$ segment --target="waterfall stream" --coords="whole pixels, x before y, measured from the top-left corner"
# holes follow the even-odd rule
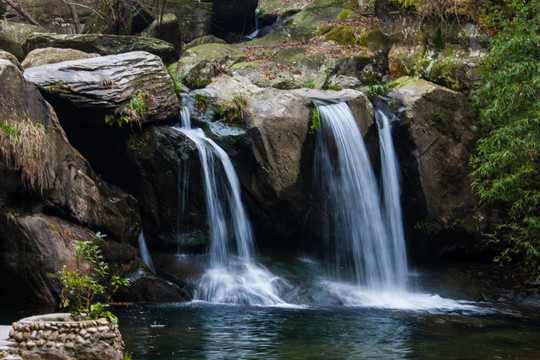
[[[195,299],[218,303],[274,305],[285,303],[279,296],[280,286],[285,284],[284,280],[272,274],[254,260],[254,243],[250,224],[240,198],[240,185],[233,166],[228,156],[223,149],[205,135],[201,129],[191,129],[189,110],[185,107],[181,114],[182,122],[181,127],[174,128],[189,138],[197,147],[201,165],[207,212],[207,217],[209,236],[208,254],[209,258],[208,267],[202,277],[194,295]]]
[[[331,263],[339,268],[350,269],[353,273],[354,283],[373,289],[403,288],[406,284],[407,272],[406,262],[400,259],[405,258],[403,238],[397,240],[395,245],[391,239],[381,204],[381,199],[377,183],[363,139],[351,111],[346,103],[326,104],[316,101],[321,121],[316,143],[314,173],[315,182],[314,187],[318,193],[324,223],[323,236],[325,241],[333,244],[326,247],[335,249],[329,255]]]

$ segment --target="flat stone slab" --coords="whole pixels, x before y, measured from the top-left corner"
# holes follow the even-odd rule
[[[6,346],[13,343],[8,341],[9,335],[10,330],[11,332],[12,326],[10,325],[0,325],[0,346]]]

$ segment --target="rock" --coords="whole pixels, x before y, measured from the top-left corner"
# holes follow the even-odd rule
[[[88,163],[70,144],[53,110],[31,83],[26,82],[17,67],[8,61],[0,59],[0,82],[5,89],[0,94],[0,116],[4,125],[0,133],[0,148],[2,152],[0,163],[0,188],[3,192],[0,198],[0,243],[4,249],[0,270],[2,274],[0,285],[5,290],[4,299],[24,299],[29,302],[56,303],[56,294],[62,290],[45,274],[57,271],[64,264],[74,266],[75,257],[72,242],[77,239],[88,241],[90,230],[101,231],[109,236],[105,244],[104,253],[115,274],[121,274],[125,265],[131,272],[143,264],[137,261],[137,252],[129,244],[135,245],[140,231],[137,204],[134,198],[109,185],[101,182]],[[10,139],[6,133],[10,129],[20,129],[26,147],[21,150]],[[32,160],[25,159],[25,154],[32,154]]]
[[[382,32],[390,39],[391,48],[388,56],[390,72],[394,78],[404,75],[418,75],[427,80],[457,91],[468,91],[478,83],[477,67],[487,53],[489,37],[481,32],[477,25],[473,24],[465,18],[453,19],[442,21],[399,8],[393,0],[377,0],[376,13],[381,23]]]
[[[217,37],[213,35],[207,35],[198,38],[190,42],[184,46],[184,50],[186,50],[200,45],[207,44],[226,44],[226,41]]]
[[[39,49],[36,49],[29,52],[22,63],[22,67],[26,69],[37,66],[56,63],[65,61],[74,60],[84,59],[89,58],[100,56],[99,54],[91,54],[77,50],[72,49],[52,48],[43,48]]]
[[[477,201],[471,192],[468,161],[476,141],[470,128],[471,116],[467,100],[464,95],[423,80],[405,78],[398,80],[399,86],[387,95],[392,99],[400,101],[406,108],[401,115],[402,121],[394,124],[394,137],[404,176],[403,181],[403,208],[410,209],[405,212],[411,233],[414,227],[423,231],[432,243],[413,246],[412,253],[419,252],[424,255],[435,252],[439,254],[454,251],[478,251],[479,242],[470,241],[485,225],[478,220],[482,217],[476,210]]]
[[[72,35],[45,33],[33,33],[21,44],[26,54],[35,49],[48,47],[63,48],[69,48],[91,53],[97,53],[101,55],[111,55],[137,51],[145,51],[161,57],[164,62],[168,64],[177,60],[178,56],[177,51],[173,45],[165,41],[157,39],[124,35],[123,36],[99,34],[84,34]]]
[[[193,47],[184,52],[178,62],[172,65],[172,69],[184,84],[193,89],[202,88],[209,84],[213,77],[226,73],[226,68],[232,64],[243,61],[247,58],[240,49],[232,45],[213,43],[211,44],[205,44]]]
[[[172,14],[165,14],[162,18],[154,20],[147,29],[144,30],[143,35],[149,37],[160,39],[168,42],[174,45],[179,51],[181,47],[181,37],[180,26],[179,21],[176,15]]]
[[[0,59],[6,60],[10,62],[16,66],[21,71],[23,71],[22,65],[14,55],[6,51],[2,50],[0,50]]]
[[[3,50],[11,54],[16,57],[21,62],[24,58],[24,53],[20,44],[11,39],[4,34],[5,33],[0,32],[0,50]]]
[[[31,34],[35,32],[46,32],[46,30],[38,26],[22,23],[7,21],[2,21],[0,24],[0,32],[5,35],[16,43],[20,44]]]
[[[234,159],[238,169],[239,179],[254,201],[248,204],[251,212],[256,215],[251,219],[259,219],[254,224],[259,241],[285,244],[298,239],[305,224],[305,217],[311,205],[311,196],[313,157],[315,142],[315,136],[308,134],[312,119],[313,107],[310,97],[344,99],[349,101],[357,119],[373,132],[373,111],[369,102],[362,93],[351,90],[340,92],[302,89],[290,91],[271,89],[265,89],[253,96],[246,105],[246,122],[249,130],[240,145],[242,149]],[[272,234],[270,240],[267,234]]]
[[[245,105],[253,95],[263,90],[251,83],[247,78],[240,76],[230,76],[224,75],[216,78],[207,86],[203,89],[197,90],[193,92],[189,95],[190,99],[186,99],[186,105],[190,106],[192,110],[191,118],[201,127],[203,127],[207,135],[223,147],[227,148],[230,152],[232,145],[241,137],[245,134],[245,124],[242,104]],[[197,99],[204,99],[204,107],[197,103]]]
[[[69,117],[69,121],[75,121],[73,115],[78,114],[83,119],[95,126],[103,126],[107,123],[111,124],[136,123],[142,124],[154,121],[162,121],[178,116],[179,106],[172,80],[159,57],[146,52],[139,51],[116,55],[105,56],[39,66],[28,69],[24,75],[27,80],[37,85],[44,92],[49,95],[50,101],[60,98],[64,107],[68,108],[67,113],[64,117],[59,105],[57,108],[62,118]]]
[[[119,154],[115,168],[119,183],[138,198],[140,202],[140,211],[142,218],[146,241],[149,248],[161,251],[176,251],[180,242],[185,249],[194,248],[203,248],[206,244],[205,236],[206,230],[206,210],[204,198],[204,191],[200,185],[202,181],[200,177],[200,162],[196,148],[186,137],[175,130],[167,127],[151,126],[144,130],[141,134],[132,136],[126,139],[122,148],[113,152]],[[182,198],[179,188],[188,185],[187,193],[189,208],[182,209]],[[184,235],[182,239],[178,239],[181,231]]]

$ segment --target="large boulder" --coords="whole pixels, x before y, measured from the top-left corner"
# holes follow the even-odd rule
[[[149,37],[160,39],[168,42],[174,45],[179,51],[181,47],[181,34],[179,20],[175,14],[164,14],[163,16],[155,20],[144,30],[143,35]]]
[[[204,198],[204,190],[201,186],[200,162],[195,145],[185,136],[175,129],[164,126],[150,126],[141,133],[131,135],[114,152],[120,156],[115,156],[114,174],[110,174],[125,188],[139,199],[141,217],[148,247],[151,251],[174,252],[180,248],[188,250],[205,248],[206,242],[206,210]]]
[[[399,86],[387,95],[395,102],[406,106],[401,115],[402,121],[394,123],[394,137],[401,164],[403,177],[403,201],[404,213],[411,233],[418,233],[413,238],[411,253],[418,255],[439,254],[455,251],[473,251],[478,250],[479,243],[472,240],[486,224],[480,220],[484,217],[475,210],[477,202],[471,191],[468,160],[475,144],[475,138],[470,128],[472,120],[467,98],[462,94],[420,79],[401,78],[398,82]]]
[[[177,116],[179,109],[178,100],[175,93],[173,81],[159,57],[146,52],[139,51],[122,54],[90,58],[40,66],[31,68],[25,71],[25,78],[36,85],[47,94],[50,101],[60,100],[61,104],[58,108],[61,117],[65,118],[74,114],[79,114],[79,118],[87,121],[96,126],[103,126],[107,123],[111,124],[136,123],[140,124],[156,121],[163,121]]]
[[[27,54],[21,65],[26,69],[37,66],[56,63],[65,61],[74,60],[84,59],[89,58],[100,56],[99,54],[92,54],[77,50],[72,49],[52,48],[42,48],[40,49],[36,49]]]
[[[172,69],[177,75],[182,82],[191,88],[202,88],[209,84],[212,80],[212,78],[220,75],[226,72],[226,68],[235,63],[243,61],[248,58],[243,53],[241,49],[233,45],[218,43],[207,43],[192,47],[185,51],[179,61],[172,65]]]
[[[77,240],[87,240],[90,232],[100,231],[109,235],[106,248],[112,247],[115,251],[106,251],[108,259],[122,260],[114,263],[119,273],[124,272],[123,264],[134,271],[143,267],[135,249],[140,228],[136,202],[133,197],[101,181],[84,158],[71,146],[53,110],[33,85],[25,80],[16,66],[8,61],[0,59],[0,82],[5,90],[0,93],[0,184],[0,237],[2,276],[1,285],[12,298],[53,303],[60,289],[52,285],[46,274],[60,269],[62,265],[74,264],[72,241]]]
[[[361,92],[350,90],[337,92],[305,89],[289,91],[268,88],[255,94],[248,102],[245,110],[248,132],[239,146],[243,149],[234,159],[238,169],[239,179],[252,199],[249,203],[250,210],[254,215],[251,219],[259,219],[254,225],[259,241],[286,244],[299,239],[312,202],[311,196],[313,157],[316,136],[309,134],[314,108],[311,98],[339,99],[348,101],[357,119],[362,125],[363,135],[372,136],[378,134],[374,128],[373,110],[367,98]]]
[[[46,30],[41,27],[33,25],[22,23],[7,21],[2,21],[0,24],[0,33],[5,34],[9,38],[15,42],[20,44],[31,34],[35,32],[46,32]]]
[[[173,44],[167,42],[162,40],[152,38],[123,35],[124,36],[100,34],[74,34],[70,35],[64,34],[42,33],[33,33],[22,44],[25,54],[35,49],[48,47],[63,48],[69,48],[91,53],[97,53],[101,55],[111,55],[137,51],[145,51],[161,57],[166,64],[170,63],[178,60],[178,53]]]

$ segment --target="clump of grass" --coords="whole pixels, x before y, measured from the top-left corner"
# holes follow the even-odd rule
[[[248,101],[241,95],[234,95],[232,99],[232,104],[228,105],[229,104],[221,104],[218,109],[220,118],[230,123],[239,122],[244,122],[244,109]]]
[[[48,144],[44,125],[40,123],[34,123],[29,117],[12,120],[8,120],[0,121],[0,154],[9,168],[14,171],[20,171],[23,184],[28,188],[42,193],[44,188],[48,183],[47,169],[49,165],[47,154]]]
[[[152,99],[153,95],[147,92],[143,89],[139,89],[137,93],[133,97],[126,101],[123,105],[116,109],[114,114],[105,115],[105,121],[108,125],[112,126],[116,124],[120,127],[124,124],[136,124],[140,127],[144,116],[148,111],[148,104]]]

